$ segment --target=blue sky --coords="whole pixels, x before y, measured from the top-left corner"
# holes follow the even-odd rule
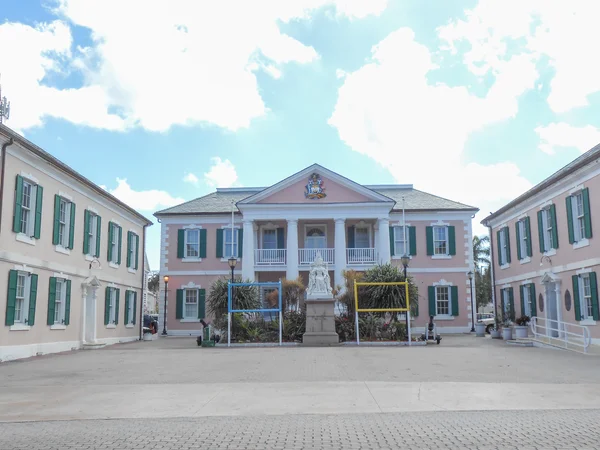
[[[568,2],[473,0],[382,0],[208,1],[179,0],[171,2],[133,0],[124,4],[116,0],[0,0],[0,69],[3,92],[12,102],[12,113],[7,124],[149,217],[155,211],[210,192],[216,187],[269,185],[315,162],[362,183],[413,183],[417,188],[482,208],[476,222],[600,141],[600,65],[593,60],[595,2],[588,0]],[[158,268],[159,226],[153,226],[148,234],[150,266]]]

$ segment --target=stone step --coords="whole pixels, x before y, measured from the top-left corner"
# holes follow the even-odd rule
[[[84,343],[83,346],[83,350],[96,350],[102,348],[106,346],[106,344],[102,343]]]

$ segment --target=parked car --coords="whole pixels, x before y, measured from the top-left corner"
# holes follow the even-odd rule
[[[477,316],[477,321],[478,323],[482,323],[486,325],[486,333],[490,334],[490,332],[494,327],[495,318],[494,320],[494,314],[490,313],[478,313]]]

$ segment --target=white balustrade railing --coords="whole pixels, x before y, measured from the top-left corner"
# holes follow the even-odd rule
[[[329,264],[334,264],[334,255],[335,251],[331,248],[302,248],[298,250],[299,252],[299,265],[309,265],[314,262],[318,253],[320,253],[323,261]]]
[[[591,342],[591,338],[589,330],[586,326],[539,317],[532,317],[530,323],[530,327],[535,338],[543,342],[545,341],[549,344],[572,350],[579,351],[586,353]]]
[[[255,249],[255,265],[286,265],[286,249]]]
[[[347,265],[358,264],[376,264],[376,248],[347,248]]]

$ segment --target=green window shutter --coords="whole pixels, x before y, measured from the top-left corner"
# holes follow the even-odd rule
[[[459,303],[458,286],[452,286],[450,287],[451,297],[451,306],[452,310],[451,312],[452,316],[458,316],[459,314]]]
[[[498,266],[502,266],[502,253],[501,234],[501,230],[500,230],[498,231],[497,232],[497,246],[498,250],[497,254],[498,262]]]
[[[553,203],[550,207],[550,212],[552,224],[552,240],[553,248],[557,249],[559,248],[558,229],[556,213],[556,208],[554,204]]]
[[[199,257],[202,258],[206,258],[207,252],[207,230],[205,229],[201,229],[200,232],[200,244]]]
[[[519,226],[520,221],[519,221],[515,223],[516,238],[517,250],[518,261],[519,260],[523,259],[523,256],[521,250],[521,238]]]
[[[120,290],[118,287],[116,290],[115,310],[115,325],[119,324],[118,323],[119,313],[120,307],[119,309],[120,295]]]
[[[505,227],[506,238],[507,246],[507,263],[511,263],[511,254],[510,239],[509,226]]]
[[[514,297],[513,288],[508,288],[509,297],[510,311],[510,317],[513,322],[515,319],[515,312]]]
[[[430,256],[434,254],[433,235],[433,227],[427,225],[426,230],[426,237],[427,251],[427,255]]]
[[[535,283],[532,283],[528,286],[530,286],[531,309],[531,317],[537,316],[537,301]]]
[[[136,242],[135,243],[135,269],[137,270],[139,267],[139,236],[137,235],[135,235]]]
[[[137,310],[137,292],[133,292],[133,313],[132,324],[134,325],[136,324]]]
[[[591,295],[593,314],[593,320],[599,320],[600,316],[599,309],[598,288],[597,283],[597,276],[595,272],[590,272],[589,275],[590,283]]]
[[[54,195],[54,214],[53,233],[53,237],[52,241],[53,245],[59,245],[59,236],[60,214],[60,209],[61,197],[58,195]]]
[[[543,211],[538,211],[537,213],[538,233],[539,243],[540,253],[544,253],[545,252],[544,237],[543,216]]]
[[[198,292],[198,297],[199,301],[198,305],[198,319],[204,319],[206,316],[206,290],[204,289],[199,289]]]
[[[183,302],[184,290],[182,289],[177,289],[176,292],[176,319],[182,319],[183,317]]]
[[[285,238],[284,229],[283,227],[279,227],[276,231],[277,235],[277,249],[285,249]]]
[[[525,309],[524,290],[525,286],[524,285],[520,285],[519,287],[520,295],[521,311],[521,315],[524,316],[525,314]]]
[[[40,239],[41,231],[42,210],[43,202],[43,187],[39,185],[36,188],[36,200],[35,211],[34,234],[34,239]]]
[[[349,228],[348,226],[348,248],[355,248],[355,228],[354,226],[350,226]]]
[[[14,270],[10,270],[9,273],[8,289],[7,298],[7,302],[5,320],[5,325],[10,326],[14,325],[14,320],[16,300],[17,285],[18,271]]]
[[[530,219],[531,218],[527,217],[525,219],[525,223],[526,243],[527,256],[531,257],[532,255],[532,251],[531,232]]]
[[[410,256],[415,256],[417,253],[416,226],[410,226],[409,228],[408,226],[409,236],[409,251]]]
[[[572,206],[572,201],[571,203],[572,197],[570,196],[566,198],[567,221],[568,227],[569,244],[570,242],[571,244],[575,242],[574,231],[573,215]]]
[[[575,320],[580,322],[581,318],[580,298],[579,287],[579,275],[572,275],[573,293],[573,298],[574,306]]]
[[[119,265],[121,264],[122,244],[122,227],[118,226],[118,239],[117,252],[118,250],[117,259],[117,264]]]
[[[48,306],[47,317],[47,325],[53,325],[55,316],[56,296],[56,285],[57,279],[54,277],[50,277],[49,286]]]
[[[243,256],[243,229],[239,229],[235,231],[237,231],[238,239],[238,253],[237,257],[240,258],[244,257]]]
[[[69,238],[69,246],[68,244],[69,249],[73,249],[74,247],[74,237],[75,227],[76,211],[76,207],[75,203],[71,202],[70,205],[70,217]]]
[[[177,248],[177,258],[181,259],[185,257],[185,229],[178,229]]]
[[[110,308],[110,304],[111,288],[106,286],[105,291],[105,304],[104,325],[108,325],[110,321],[110,316],[109,312]]]
[[[127,245],[126,250],[127,255],[126,262],[126,267],[128,268],[132,267],[131,255],[130,248],[131,248],[132,232],[128,230],[127,235]]]
[[[35,324],[36,304],[37,298],[38,276],[37,274],[30,274],[30,287],[29,304],[29,308],[27,322],[28,326],[32,326]]]
[[[130,295],[130,291],[126,290],[125,300],[124,317],[124,323],[126,326],[129,322],[129,311]]]
[[[224,230],[222,229],[217,229],[216,250],[216,257],[219,258],[223,258],[223,248]]]
[[[19,175],[17,175],[16,180],[15,196],[15,200],[13,218],[13,231],[17,233],[21,232],[21,218],[22,206],[23,184],[23,178]]]
[[[452,255],[456,255],[456,236],[455,227],[453,226],[447,226],[448,230],[449,250],[449,254]]]
[[[69,325],[70,323],[70,313],[71,291],[71,280],[66,280],[66,292],[65,309],[64,325]]]
[[[593,237],[592,229],[591,214],[590,205],[589,192],[589,188],[585,188],[582,192],[583,199],[584,215],[585,237],[589,239]]]
[[[504,312],[506,308],[505,307],[505,302],[504,289],[500,289],[499,291],[500,295],[501,311],[503,319],[504,317]]]
[[[97,219],[96,242],[96,254],[94,255],[96,258],[100,257],[100,253],[101,233],[101,217],[96,215]]]
[[[109,221],[108,228],[108,238],[107,259],[110,263],[111,262],[113,258],[112,251],[112,243],[114,231],[114,227],[113,223]]]
[[[395,247],[394,243],[395,239],[395,228],[391,226],[389,228],[389,234],[390,250],[390,254],[391,256],[395,256]]]
[[[432,316],[436,316],[436,296],[435,287],[433,286],[429,286],[428,289],[428,295],[429,311],[429,315]]]

